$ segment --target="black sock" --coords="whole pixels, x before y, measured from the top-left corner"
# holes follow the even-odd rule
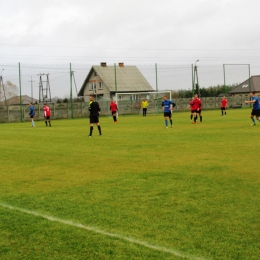
[[[113,116],[114,122],[118,121],[116,120],[116,116]]]
[[[93,128],[93,126],[90,126],[90,134],[88,135],[92,136]]]
[[[100,135],[102,135],[101,131],[101,127],[102,126],[98,125],[98,130]]]
[[[191,121],[193,117],[193,116],[192,114],[190,117]]]
[[[49,126],[51,126],[51,122],[49,120]]]
[[[200,116],[200,122],[202,122],[202,116]]]
[[[45,121],[46,127],[47,125],[47,121]]]

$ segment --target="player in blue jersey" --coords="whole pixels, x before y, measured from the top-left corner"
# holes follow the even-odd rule
[[[256,125],[256,121],[254,117],[254,115],[259,122],[260,122],[260,105],[259,100],[257,96],[255,96],[255,92],[251,92],[250,94],[251,100],[249,101],[244,101],[246,104],[251,103],[253,104],[253,109],[252,107],[251,115],[250,117],[253,122],[252,126],[255,126]]]
[[[166,128],[168,128],[168,119],[170,119],[170,123],[172,128],[172,110],[176,105],[175,103],[170,100],[169,101],[167,96],[164,96],[163,98],[164,100],[162,102],[162,108],[164,112],[165,124]]]
[[[35,127],[34,119],[35,113],[34,107],[31,102],[30,104],[29,102],[29,107],[30,105],[29,110],[29,114],[31,121],[32,127]]]

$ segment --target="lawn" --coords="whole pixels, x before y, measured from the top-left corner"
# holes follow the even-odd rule
[[[119,116],[117,125],[110,117],[101,117],[102,137],[94,126],[93,138],[88,138],[89,130],[88,119],[54,120],[51,127],[46,127],[43,121],[36,121],[36,128],[30,128],[30,122],[1,124],[0,129],[1,146],[0,213],[0,259],[154,259],[259,259],[260,251],[260,204],[259,143],[260,123],[256,126],[250,126],[250,108],[229,110],[226,116],[220,116],[220,111],[203,111],[203,123],[191,124],[188,112],[173,113],[174,128],[165,129],[163,115],[131,116]]]

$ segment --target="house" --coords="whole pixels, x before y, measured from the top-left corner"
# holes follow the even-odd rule
[[[236,87],[227,93],[230,95],[247,95],[251,92],[255,92],[256,94],[260,95],[260,76],[251,76],[249,82],[249,79],[248,79],[240,84]]]
[[[19,105],[20,103],[20,96],[14,96],[12,97],[8,99],[6,99],[6,103],[4,99],[2,102],[0,102],[1,105],[6,105],[7,103],[8,107],[10,105]],[[26,104],[26,105],[30,103],[34,103],[33,104],[38,102],[38,100],[28,96],[29,95],[22,95],[21,98],[22,104]]]
[[[118,66],[108,66],[105,62],[101,62],[100,66],[92,66],[78,94],[80,96],[88,97],[85,96],[94,95],[97,99],[101,98],[109,99],[114,98],[116,93],[127,93],[148,92],[153,92],[154,90],[136,66],[125,66],[124,63],[119,63]]]

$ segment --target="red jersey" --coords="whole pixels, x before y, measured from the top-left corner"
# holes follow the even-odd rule
[[[190,103],[190,109],[191,111],[194,110],[194,102],[193,101],[195,100],[191,100]]]
[[[226,99],[222,99],[221,104],[222,107],[226,107],[228,102],[228,100]]]
[[[51,111],[49,106],[48,108],[47,104],[45,107],[44,105],[44,117],[51,116]]]
[[[110,105],[110,111],[117,111],[118,109],[117,108],[117,104],[115,102],[111,102]]]
[[[200,110],[202,107],[202,103],[200,99],[199,98],[195,98],[193,101],[193,110]]]

